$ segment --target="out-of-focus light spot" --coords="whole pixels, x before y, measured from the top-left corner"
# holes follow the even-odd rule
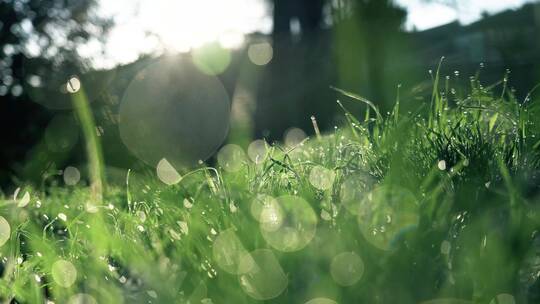
[[[50,122],[45,131],[44,138],[47,148],[52,152],[65,152],[69,150],[75,146],[79,138],[79,129],[73,117],[68,115],[56,115]]]
[[[262,202],[263,204],[258,215],[258,220],[260,224],[260,228],[265,231],[270,232],[274,232],[278,230],[282,226],[285,214],[279,203],[274,199],[270,197],[266,197]],[[257,213],[258,206],[252,207],[252,212]],[[257,216],[257,214],[254,215]]]
[[[51,271],[54,281],[59,285],[66,288],[69,287],[75,283],[77,276],[77,271],[75,267],[71,262],[64,260],[58,260],[53,263]]]
[[[181,176],[171,164],[164,158],[159,161],[159,162],[156,167],[156,170],[158,178],[164,183],[168,185],[172,185],[176,184],[180,182],[182,178]]]
[[[441,298],[439,299],[435,299],[422,302],[419,304],[472,304],[473,302],[471,301],[458,299],[452,298]]]
[[[89,201],[85,203],[85,210],[89,213],[97,213],[99,210],[98,206],[93,202]]]
[[[290,252],[297,251],[305,247],[313,238],[316,232],[317,216],[309,204],[304,199],[294,196],[282,196],[276,199],[279,207],[277,210],[275,205],[269,208],[264,208],[261,214],[260,226],[262,235],[269,245],[278,250],[285,252]]]
[[[293,147],[298,145],[307,138],[307,137],[306,133],[302,130],[298,128],[289,128],[285,133],[284,140],[286,148],[287,147]]]
[[[310,183],[316,188],[320,190],[327,190],[331,188],[334,182],[335,178],[335,173],[334,171],[321,166],[313,167],[310,173],[309,178]]]
[[[267,147],[267,143],[263,140],[254,140],[248,147],[248,155],[251,160],[256,164],[260,164],[261,163],[266,159],[268,151]]]
[[[11,229],[9,224],[5,218],[1,216],[0,217],[0,247],[4,245],[10,238],[11,233]]]
[[[449,254],[451,250],[451,244],[450,242],[445,240],[441,244],[440,250],[443,255],[449,255]]]
[[[63,174],[63,178],[66,185],[73,186],[77,184],[80,180],[81,176],[80,171],[75,167],[69,166],[64,169]]]
[[[228,49],[234,49],[240,47],[243,43],[245,39],[244,35],[242,33],[235,31],[228,31],[220,36],[219,38],[219,42],[222,47]]]
[[[30,200],[30,195],[28,191],[26,191],[22,198],[18,201],[18,207],[23,208],[25,207],[29,204]]]
[[[241,274],[246,273],[251,270],[254,264],[249,262],[250,257],[249,254],[242,244],[240,240],[236,235],[232,229],[228,229],[228,230],[221,232],[214,242],[213,247],[213,255],[217,265],[225,271],[232,274]]]
[[[232,60],[231,51],[227,49],[216,43],[211,43],[213,44],[208,44],[194,50],[193,53],[193,61],[199,70],[205,74],[214,76],[222,74],[229,66]]]
[[[97,304],[97,302],[95,299],[95,298],[88,294],[80,293],[81,294],[76,294],[69,298],[68,303],[69,304]]]
[[[240,170],[246,160],[245,152],[243,150],[240,146],[232,144],[228,144],[221,149],[220,150],[217,156],[218,162],[223,169],[228,172],[236,172]]]
[[[273,49],[271,45],[267,42],[261,42],[263,43],[258,43],[250,45],[248,49],[248,56],[252,63],[260,66],[268,64],[272,60],[273,56]]]
[[[66,88],[67,92],[72,93],[76,93],[80,90],[81,86],[81,83],[78,77],[74,76],[68,80],[66,84]]]
[[[358,215],[362,200],[370,193],[374,184],[374,180],[366,174],[355,174],[355,175],[348,177],[344,181],[341,186],[340,193],[341,204],[351,213],[355,215]]]
[[[67,221],[67,216],[63,213],[59,213],[58,216],[59,219],[65,222]]]
[[[439,170],[443,171],[446,170],[447,167],[446,162],[445,160],[440,160],[437,165]]]
[[[337,304],[337,302],[327,298],[314,298],[316,299],[312,299],[305,303],[306,304]]]
[[[216,77],[203,74],[188,61],[178,57],[167,57],[156,62],[137,74],[125,93],[120,106],[120,122],[119,126],[121,139],[130,151],[138,158],[155,168],[159,161],[164,158],[175,168],[181,169],[194,166],[200,160],[204,160],[213,155],[225,138],[229,128],[230,107],[228,94],[220,81]]]
[[[252,201],[250,208],[250,210],[251,214],[256,221],[260,222],[262,213],[265,208],[271,209],[273,205],[276,208],[280,208],[278,207],[277,202],[272,196],[264,194],[258,194]]]
[[[332,260],[330,269],[332,277],[339,285],[345,286],[349,286],[353,285],[358,282],[361,278],[364,272],[364,264],[361,258],[356,253],[352,252],[345,252],[338,255]]]
[[[281,266],[271,250],[265,249],[259,249],[261,250],[256,250],[247,255],[242,259],[241,264],[247,264],[249,267],[241,266],[241,268],[249,268],[250,270],[246,273],[239,276],[240,286],[245,293],[256,300],[268,300],[277,297],[284,291],[288,284],[288,279]]]
[[[30,85],[31,86],[35,88],[38,88],[42,86],[42,81],[41,77],[36,75],[33,75],[28,77],[27,81]]]
[[[404,237],[406,233],[417,228],[419,219],[418,208],[417,202],[413,194],[408,190],[398,186],[381,186],[370,192],[362,201],[359,207],[358,220],[361,231],[366,240],[376,247],[383,250],[389,250],[399,241]]]
[[[500,294],[490,301],[490,304],[515,304],[516,302],[514,296],[510,294]]]
[[[15,97],[19,97],[23,92],[23,89],[21,85],[17,84],[18,85],[14,85],[11,90],[11,94]]]

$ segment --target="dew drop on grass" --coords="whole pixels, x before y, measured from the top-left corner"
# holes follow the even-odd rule
[[[343,286],[349,286],[353,285],[358,282],[361,278],[364,272],[364,264],[362,260],[358,254],[351,252],[344,252],[334,257],[331,263],[330,268],[331,275],[335,282]]]
[[[240,146],[232,144],[228,144],[219,150],[217,157],[218,162],[223,169],[228,172],[236,172],[240,170],[246,160],[245,152]]]
[[[81,86],[81,83],[78,77],[74,76],[73,76],[67,81],[66,86],[66,88],[67,92],[72,93],[76,93],[80,90]]]
[[[54,281],[59,285],[66,288],[74,284],[77,277],[77,271],[75,267],[71,262],[64,260],[58,260],[53,263],[51,271]]]
[[[260,225],[262,235],[269,245],[278,250],[285,252],[290,252],[297,251],[305,247],[313,238],[316,232],[317,216],[309,204],[302,198],[295,196],[282,196],[276,199],[277,205],[262,211]]]
[[[267,147],[267,143],[263,140],[254,140],[248,147],[248,155],[251,160],[256,164],[260,164],[261,163],[266,159],[268,151]]]
[[[309,180],[312,186],[320,190],[327,190],[331,188],[334,182],[335,178],[335,173],[333,170],[320,166],[315,166],[311,171],[309,176]]]
[[[337,302],[333,300],[326,298],[314,298],[305,303],[306,304],[337,304]]]
[[[21,199],[18,203],[18,207],[22,208],[27,206],[29,204],[30,200],[30,196],[29,192],[25,192],[25,193]]]
[[[63,213],[59,213],[57,216],[59,219],[65,222],[67,221],[67,216]]]
[[[446,161],[444,160],[440,160],[437,165],[439,170],[443,171],[446,170],[447,166]]]
[[[253,267],[253,263],[249,261],[250,257],[248,252],[244,247],[240,240],[236,235],[233,229],[229,229],[220,233],[214,242],[213,247],[213,256],[216,263],[220,268],[229,273],[234,274],[243,274],[248,272]]]
[[[97,304],[97,302],[95,299],[95,298],[88,294],[82,293],[78,293],[80,294],[76,294],[70,297],[67,303],[70,304]]]
[[[189,199],[188,198],[184,198],[183,202],[183,206],[188,209],[190,209],[194,206],[193,205]]]
[[[161,181],[167,185],[173,185],[179,183],[181,179],[181,175],[177,172],[175,168],[171,165],[167,159],[163,158],[158,163],[156,167],[156,172],[158,177]]]
[[[273,54],[273,49],[271,45],[267,42],[260,43],[256,43],[249,46],[248,51],[248,56],[251,62],[257,65],[262,66],[268,64],[272,60]]]
[[[416,199],[412,193],[406,189],[398,186],[393,185],[391,186],[380,186],[369,193],[361,202],[358,211],[358,221],[360,229],[366,240],[376,247],[385,250],[389,250],[410,231],[417,228],[419,219],[419,209]],[[388,221],[389,217],[392,220]]]
[[[63,179],[66,185],[73,186],[77,184],[80,180],[81,176],[80,171],[75,167],[69,166],[64,169],[63,174]]]
[[[510,294],[503,293],[498,295],[493,299],[490,302],[490,304],[515,304],[516,302],[514,296]]]
[[[267,249],[261,249],[251,252],[250,254],[243,257],[240,263],[240,269],[249,269],[249,271],[239,276],[239,282],[242,289],[249,296],[257,300],[268,300],[277,297],[284,291],[288,284],[288,279],[281,266],[272,251]]]

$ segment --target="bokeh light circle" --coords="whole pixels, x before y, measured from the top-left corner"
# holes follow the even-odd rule
[[[285,146],[289,148],[294,147],[298,145],[304,141],[307,137],[306,133],[301,129],[297,128],[290,128],[285,132],[284,136],[284,140]]]
[[[340,201],[342,206],[346,208],[347,211],[354,215],[358,215],[361,204],[365,197],[369,194],[372,189],[374,184],[374,180],[366,174],[355,174],[345,178],[340,188]]]
[[[193,166],[200,160],[204,160],[213,155],[225,138],[228,131],[230,110],[229,97],[221,82],[215,77],[203,74],[188,61],[177,57],[167,57],[151,64],[136,75],[127,89],[122,100],[119,113],[120,117],[119,127],[121,139],[130,151],[137,157],[153,167],[157,165],[160,160],[164,158],[176,169]]]
[[[77,184],[80,180],[81,176],[80,171],[75,167],[69,166],[64,169],[63,174],[63,179],[66,185],[73,186]]]
[[[336,255],[330,264],[331,275],[335,282],[343,286],[349,286],[353,285],[358,282],[361,278],[364,272],[364,264],[362,260],[359,255],[353,252],[346,252]]]
[[[8,222],[4,217],[0,216],[0,247],[4,245],[10,238],[11,232],[11,228]]]
[[[248,155],[251,160],[256,164],[259,164],[266,160],[268,152],[267,143],[263,140],[258,139],[252,142],[248,147]]]
[[[285,252],[291,252],[301,250],[312,240],[315,235],[317,223],[317,217],[311,206],[302,198],[295,196],[282,196],[276,199],[277,204],[271,206],[263,209],[261,213],[260,228],[262,235],[269,245],[278,250]]]
[[[490,304],[516,304],[516,302],[514,296],[510,294],[503,293],[498,295],[493,299],[490,302]]]
[[[305,303],[306,304],[337,304],[337,302],[333,300],[326,298],[314,298]]]
[[[249,262],[250,256],[238,237],[236,235],[233,229],[229,229],[220,233],[213,243],[213,257],[218,266],[225,271],[232,274],[241,274],[246,273],[249,271],[253,264]]]
[[[246,160],[246,156],[244,151],[239,145],[229,144],[221,148],[217,156],[218,162],[223,169],[228,172],[236,172],[240,170],[243,166]]]
[[[256,221],[261,222],[261,220],[266,220],[270,221],[267,224],[271,226],[265,228],[271,228],[273,222],[279,222],[278,218],[282,217],[281,216],[281,209],[278,204],[274,197],[264,194],[259,194],[251,201],[250,212],[251,214]],[[264,217],[262,217],[263,211],[265,211]],[[272,212],[277,216],[272,216]],[[278,224],[273,226],[278,226],[282,224]]]
[[[156,172],[159,179],[164,183],[168,185],[172,185],[176,184],[180,182],[182,177],[181,176],[171,164],[164,158],[159,161],[156,167]]]
[[[333,170],[320,166],[316,166],[311,169],[309,176],[309,180],[312,186],[320,190],[327,190],[331,188],[334,182],[335,178],[335,173]]]
[[[88,294],[82,293],[78,293],[80,294],[76,294],[70,297],[67,303],[70,304],[97,304],[97,302],[94,297]]]
[[[66,288],[69,287],[75,283],[77,276],[77,271],[75,267],[71,262],[64,260],[58,260],[53,263],[51,271],[54,281],[59,285]]]
[[[231,51],[223,47],[218,43],[212,43],[203,46],[194,50],[192,55],[193,57],[193,62],[202,73],[209,75],[218,75],[223,73],[229,66],[231,62],[232,58]]]
[[[262,66],[268,64],[272,60],[273,56],[273,49],[271,45],[267,42],[257,43],[253,44],[248,47],[248,56],[251,62],[257,65]]]
[[[389,250],[406,233],[410,230],[417,228],[419,219],[418,206],[416,199],[412,193],[406,189],[394,185],[392,186],[381,186],[373,190],[362,200],[358,210],[358,220],[361,232],[366,240],[376,247],[383,250]]]
[[[249,269],[249,271],[239,276],[239,282],[242,289],[249,296],[257,300],[268,300],[277,297],[284,291],[288,284],[288,279],[277,259],[272,251],[267,249],[260,249],[252,252],[248,255],[245,255],[241,262],[241,269]]]

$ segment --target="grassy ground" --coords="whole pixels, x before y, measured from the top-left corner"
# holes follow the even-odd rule
[[[24,187],[13,197],[6,197],[0,204],[0,274],[0,300],[22,303],[140,303],[299,303],[320,304],[345,303],[540,303],[540,223],[539,186],[540,106],[531,98],[518,102],[505,82],[485,88],[474,78],[467,95],[462,95],[436,75],[431,99],[424,107],[410,106],[415,100],[398,100],[392,113],[380,113],[368,103],[365,118],[356,118],[343,107],[347,124],[326,135],[317,136],[293,146],[261,145],[254,163],[237,146],[226,146],[218,156],[218,169],[203,167],[183,175],[179,183],[164,185],[154,173],[130,172],[124,185],[109,186],[101,202],[89,187],[71,186],[43,189]],[[358,96],[342,91],[347,102],[365,102]],[[163,180],[177,179],[173,171],[160,171]],[[399,110],[407,103],[414,111]]]

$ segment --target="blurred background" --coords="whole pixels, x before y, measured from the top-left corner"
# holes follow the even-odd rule
[[[540,80],[540,4],[535,1],[513,0],[229,0],[0,0],[0,188],[5,191],[24,181],[39,184],[56,183],[66,167],[79,168],[84,181],[86,153],[80,120],[73,110],[73,94],[84,94],[96,121],[95,132],[101,142],[109,179],[123,179],[127,168],[154,168],[161,158],[166,158],[178,169],[193,166],[199,160],[208,160],[224,142],[233,142],[245,148],[256,138],[264,138],[269,142],[308,136],[314,132],[310,117],[314,116],[322,132],[329,131],[343,122],[343,112],[335,102],[339,97],[354,114],[363,115],[365,108],[336,93],[331,86],[349,91],[369,99],[384,112],[389,111],[399,96],[404,108],[412,111],[429,100],[433,78],[442,57],[441,75],[457,84],[451,94],[464,94],[470,76],[477,74],[486,86],[507,78],[515,95],[522,99]]]

